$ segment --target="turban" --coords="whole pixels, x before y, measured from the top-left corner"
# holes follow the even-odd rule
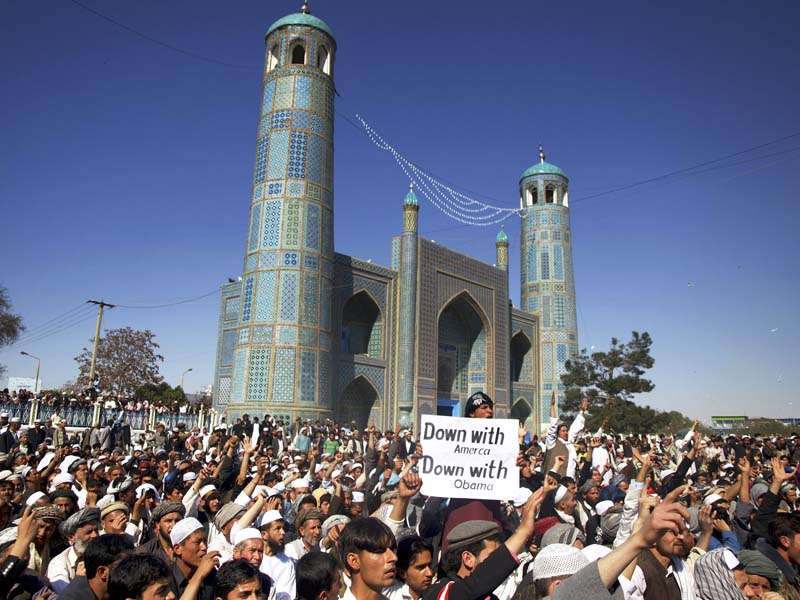
[[[703,600],[741,600],[742,595],[731,570],[741,566],[734,553],[726,548],[719,548],[703,555],[695,562],[694,575],[696,586],[697,598]]]
[[[64,522],[60,527],[62,533],[67,536],[74,535],[78,528],[86,524],[95,523],[99,525],[100,519],[100,509],[93,507],[88,507],[77,512],[64,521]]]
[[[766,557],[761,552],[753,550],[743,550],[738,553],[738,558],[747,573],[750,574],[763,577],[769,579],[771,591],[779,591],[782,585],[783,576],[780,570],[774,562]]]
[[[61,489],[53,491],[49,495],[50,501],[53,502],[58,498],[68,498],[77,503],[78,499],[76,494],[70,489]]]
[[[179,513],[182,519],[185,516],[186,510],[184,505],[180,502],[162,502],[154,508],[151,514],[153,521],[157,522],[163,517],[171,513]]]
[[[65,516],[63,512],[57,508],[51,505],[45,506],[34,509],[32,515],[34,519],[39,519],[50,522],[59,523],[65,520]]]

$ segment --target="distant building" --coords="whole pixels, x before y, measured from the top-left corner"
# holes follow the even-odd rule
[[[716,434],[717,433],[728,431],[744,429],[748,426],[749,420],[747,416],[711,416],[712,428]]]
[[[35,390],[41,390],[41,379],[39,379],[37,387],[35,378],[19,377],[8,377],[8,388],[10,392],[17,392],[24,390],[32,392]]]
[[[530,431],[545,424],[552,392],[562,399],[564,363],[578,351],[567,176],[540,153],[539,162],[524,172],[520,178],[522,289],[521,310],[512,307],[508,292],[509,237],[502,229],[495,239],[496,265],[487,264],[418,236],[419,203],[413,188],[402,203],[402,233],[391,241],[391,268],[334,252],[333,144],[336,42],[328,25],[306,11],[277,20],[267,31],[263,91],[242,278],[222,286],[214,387],[214,408],[227,413],[229,422],[244,413],[274,416],[288,422],[297,417],[316,419],[330,417],[363,427],[372,420],[381,428],[417,423],[420,414],[462,415],[464,402],[472,392],[483,390],[494,399],[496,416],[525,420]]]

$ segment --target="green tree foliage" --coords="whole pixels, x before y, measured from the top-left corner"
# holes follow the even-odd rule
[[[102,392],[129,397],[139,388],[149,383],[158,385],[163,379],[159,373],[158,363],[165,359],[157,353],[159,346],[154,340],[155,334],[148,330],[143,331],[135,330],[130,327],[105,330],[105,337],[101,337],[98,344],[95,375],[99,380],[99,387]],[[90,387],[89,374],[92,352],[92,348],[84,348],[80,355],[75,358],[79,368],[78,385],[84,388]]]
[[[568,418],[576,414],[584,397],[589,399],[589,416],[587,420],[587,430],[596,429],[604,419],[608,419],[609,427],[620,433],[631,433],[672,431],[691,426],[692,421],[676,411],[664,412],[635,404],[631,399],[634,395],[652,391],[655,387],[652,381],[643,376],[654,364],[655,360],[650,354],[652,339],[647,332],[640,333],[633,331],[629,342],[622,343],[616,338],[612,338],[609,351],[588,353],[586,349],[582,350],[579,356],[566,362],[567,371],[562,377],[562,381],[567,387],[566,397],[560,411]]]
[[[12,305],[5,287],[0,286],[0,348],[13,343],[25,329],[21,316],[12,313]],[[5,366],[0,363],[0,375],[4,374],[6,370]]]
[[[157,384],[148,383],[138,388],[134,394],[135,399],[143,402],[147,401],[152,405],[156,405],[161,404],[170,407],[176,406],[185,403],[187,400],[185,393],[180,386],[172,387],[164,381]]]

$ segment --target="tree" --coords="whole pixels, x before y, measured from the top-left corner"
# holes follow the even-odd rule
[[[655,425],[664,426],[671,420],[668,413],[660,413],[648,407],[641,408],[629,400],[636,394],[650,392],[656,386],[644,377],[646,370],[653,367],[655,360],[650,354],[652,339],[647,332],[641,333],[634,331],[629,342],[623,343],[613,337],[608,352],[594,352],[590,354],[584,348],[579,356],[566,362],[567,372],[562,375],[562,382],[567,386],[566,397],[561,413],[572,416],[578,411],[582,398],[589,398],[591,416],[586,425],[592,426],[606,418],[612,423],[617,431],[646,431]],[[667,416],[658,417],[659,413]]]
[[[12,313],[12,305],[5,287],[0,286],[0,348],[13,343],[25,329],[21,316]],[[0,364],[0,375],[4,374],[6,369],[4,365]]]
[[[125,326],[125,328],[105,330],[105,337],[101,337],[98,344],[95,372],[95,376],[99,381],[101,390],[112,394],[130,397],[139,388],[147,383],[158,384],[164,379],[159,373],[158,363],[163,361],[164,357],[156,353],[159,346],[154,340],[155,334],[148,330],[140,331]],[[78,384],[85,388],[92,387],[89,377],[92,352],[91,348],[84,348],[80,355],[75,358],[79,368]]]
[[[142,402],[148,401],[150,405],[161,404],[170,408],[181,404],[187,401],[186,395],[180,386],[171,387],[168,383],[162,381],[158,384],[148,383],[138,388],[134,395],[135,399]]]

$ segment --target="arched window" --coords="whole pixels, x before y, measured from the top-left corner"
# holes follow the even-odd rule
[[[279,63],[280,49],[278,44],[274,44],[270,49],[269,53],[267,70],[271,71],[278,67]]]
[[[342,352],[350,354],[358,354],[378,358],[382,357],[382,321],[380,309],[366,292],[361,291],[349,299],[343,308],[342,321]]]
[[[306,55],[305,47],[301,42],[292,47],[291,56],[291,64],[305,64],[305,53]]]
[[[517,382],[532,383],[532,345],[529,339],[521,332],[519,332],[512,337],[510,353],[511,357],[511,378],[512,382]]]
[[[530,187],[529,192],[532,206],[538,203],[538,190],[535,186],[531,188]]]
[[[317,67],[324,71],[326,74],[330,74],[330,54],[325,46],[320,46],[318,51],[317,62]]]
[[[554,204],[555,200],[556,193],[555,186],[551,185],[547,185],[545,189],[545,202],[548,204]]]

